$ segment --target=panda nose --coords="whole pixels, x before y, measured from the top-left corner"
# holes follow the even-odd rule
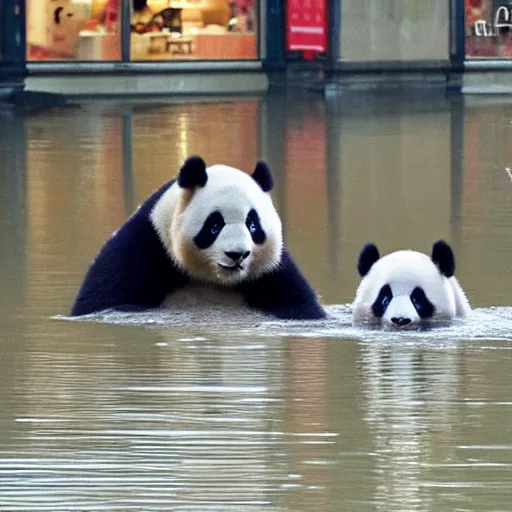
[[[225,251],[225,254],[231,259],[235,261],[238,261],[246,259],[249,255],[250,251],[241,252],[235,251]]]
[[[400,317],[392,317],[391,320],[393,324],[400,326],[405,326],[411,323],[411,319],[410,318]]]

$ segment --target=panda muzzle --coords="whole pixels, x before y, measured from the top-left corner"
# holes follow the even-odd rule
[[[240,262],[237,262],[239,263],[235,263],[233,266],[229,266],[225,265],[219,263],[218,265],[225,270],[232,271],[244,270]]]
[[[391,320],[392,323],[397,326],[402,327],[403,327],[410,324],[411,323],[411,319],[406,317],[392,317]]]

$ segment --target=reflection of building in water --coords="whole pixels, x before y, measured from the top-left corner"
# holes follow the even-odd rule
[[[8,316],[12,315],[12,310],[20,306],[24,302],[26,291],[26,231],[27,219],[26,196],[27,184],[26,161],[26,121],[23,115],[0,123],[0,153],[2,161],[0,167],[0,253],[1,257],[0,276],[0,301],[4,313]]]
[[[66,313],[79,279],[104,241],[119,225],[125,219],[123,187],[122,125],[121,116],[101,116],[87,110],[79,114],[75,111],[69,116],[63,113],[56,122],[52,112],[33,117],[27,123],[27,180],[28,236],[27,243],[29,306],[34,307],[48,307],[48,314]],[[56,286],[56,276],[59,276],[59,282],[63,287]],[[67,283],[62,276],[68,274]]]
[[[24,325],[20,320],[26,300],[26,268],[27,220],[26,193],[26,116],[9,116],[7,123],[4,119],[0,124],[0,280],[0,324],[1,328],[0,341],[0,387],[3,391],[0,395],[0,446],[6,446],[13,440],[12,416],[5,414],[7,410],[17,414],[19,404],[15,396],[15,380],[19,370],[19,359],[16,348],[23,345]],[[0,496],[4,495],[0,490]]]
[[[463,284],[474,306],[510,306],[509,298],[512,281],[510,273],[510,245],[504,242],[507,238],[511,212],[510,194],[512,189],[512,184],[507,168],[512,166],[512,147],[509,142],[510,136],[510,120],[512,116],[512,105],[505,99],[494,101],[474,103],[466,99],[465,103],[463,123],[463,160],[462,195],[460,219],[461,232],[464,248],[459,259],[460,265],[467,277]],[[492,272],[489,272],[489,264],[492,260]]]
[[[284,229],[290,249],[299,261],[309,279],[319,288],[327,290],[330,274],[322,270],[329,267],[329,253],[326,249],[329,245],[330,236],[327,199],[326,129],[325,109],[323,101],[310,101],[302,108],[295,104],[288,112],[289,116],[284,131],[284,166],[287,170],[285,178],[286,216],[284,220]]]
[[[168,180],[174,178],[185,159],[194,154],[200,154],[209,166],[219,162],[251,173],[259,156],[259,120],[260,100],[255,98],[246,98],[238,101],[218,101],[160,105],[158,109],[150,110],[143,106],[134,106],[131,114],[133,142],[133,167],[136,196],[136,204],[139,204],[150,194]]]
[[[382,254],[406,247],[426,252],[430,251],[433,242],[441,238],[451,241],[452,176],[451,137],[451,115],[449,102],[435,97],[417,99],[413,97],[405,99],[389,94],[381,103],[372,97],[355,95],[351,98],[329,103],[329,145],[330,157],[337,161],[342,178],[338,190],[340,225],[337,234],[340,282],[338,303],[352,300],[352,294],[360,281],[355,268],[358,255],[364,244],[369,241],[376,243]]]
[[[453,457],[456,444],[453,431],[457,424],[453,405],[459,396],[460,355],[456,350],[427,350],[415,348],[384,347],[368,344],[363,350],[361,358],[364,380],[363,384],[367,402],[365,419],[373,433],[375,458],[376,484],[374,500],[379,511],[422,511],[435,510],[435,489],[431,494],[425,485],[429,478],[429,468],[433,465],[445,463]]]
[[[329,464],[338,434],[329,432],[327,422],[327,384],[327,345],[330,340],[320,339],[312,339],[289,338],[288,349],[289,359],[288,363],[290,398],[288,402],[288,413],[285,417],[285,430],[293,435],[298,436],[290,453],[290,470],[296,475],[294,496],[287,496],[285,510],[295,510],[299,501],[304,510],[325,510],[323,502],[327,498],[329,488],[332,484],[331,466]]]
[[[28,286],[31,306],[48,308],[48,314],[66,313],[89,264],[103,243],[147,197],[165,182],[175,177],[184,159],[194,153],[203,155],[208,164],[225,163],[252,172],[259,154],[259,100],[245,99],[240,102],[180,104],[170,104],[159,107],[158,112],[151,112],[152,107],[143,104],[131,107],[86,107],[80,113],[75,110],[60,114],[44,113],[27,121],[28,138],[27,159],[27,200],[29,216],[28,235]],[[60,275],[60,286],[56,286],[55,275]],[[212,135],[220,131],[224,134],[221,139]],[[235,124],[239,130],[228,129]]]

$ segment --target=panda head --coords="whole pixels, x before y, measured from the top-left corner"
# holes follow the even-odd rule
[[[168,204],[168,208],[154,208],[153,221],[171,258],[193,278],[222,285],[232,286],[249,279],[254,279],[279,266],[283,244],[281,221],[269,193],[273,186],[272,176],[268,167],[264,162],[258,162],[251,175],[226,165],[215,165],[207,168],[201,157],[189,157],[181,168],[176,183],[170,192],[173,198],[161,199]]]
[[[394,328],[413,328],[432,323],[448,321],[458,314],[458,305],[464,308],[465,297],[454,276],[455,268],[455,259],[451,248],[444,240],[434,243],[430,257],[422,253],[409,250],[400,250],[381,257],[375,244],[366,244],[359,255],[358,270],[362,278],[353,305],[353,323],[375,325]]]

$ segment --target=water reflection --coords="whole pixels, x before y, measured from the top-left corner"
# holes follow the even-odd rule
[[[0,130],[0,387],[0,510],[106,510],[134,508],[148,510],[381,510],[504,510],[510,502],[510,381],[508,374],[512,354],[506,342],[437,340],[425,347],[419,338],[400,344],[316,337],[243,336],[228,328],[214,333],[203,325],[152,330],[146,328],[49,321],[48,316],[67,312],[87,265],[104,241],[149,193],[174,174],[185,156],[199,152],[210,162],[225,162],[249,170],[259,157],[267,159],[274,170],[276,186],[273,195],[284,222],[286,239],[301,267],[328,304],[350,302],[358,282],[354,264],[363,242],[374,240],[384,253],[404,245],[427,251],[435,239],[445,237],[455,246],[459,277],[475,306],[511,305],[510,242],[510,149],[507,143],[512,117],[512,104],[505,99],[496,104],[445,96],[387,96],[351,95],[338,100],[272,95],[268,97],[177,102],[83,102],[80,107],[2,119]]]
[[[3,270],[2,275],[5,288],[10,290],[10,300],[5,302],[5,306],[10,312],[23,304],[26,291],[25,275],[26,261],[26,240],[27,232],[26,228],[27,216],[26,185],[26,143],[25,124],[22,119],[9,119],[9,122],[0,122],[0,139],[9,151],[2,150],[2,161],[0,165],[0,253]]]
[[[424,482],[428,474],[428,467],[435,461],[438,443],[445,445],[442,456],[444,460],[453,460],[457,442],[452,433],[457,414],[454,405],[459,399],[459,359],[457,351],[430,352],[420,349],[393,349],[367,346],[362,354],[364,388],[367,404],[365,419],[370,426],[374,437],[375,469],[377,480],[374,499],[378,510],[433,510],[431,494],[424,489]]]
[[[288,345],[276,339],[240,340],[207,339],[187,333],[139,331],[125,328],[99,328],[95,325],[66,326],[68,343],[62,351],[62,340],[51,341],[48,326],[41,325],[30,337],[31,348],[21,354],[26,370],[14,379],[14,398],[22,405],[13,419],[14,438],[3,443],[0,461],[0,494],[3,507],[20,505],[20,510],[40,510],[45,490],[52,491],[51,510],[65,508],[71,498],[74,506],[98,511],[114,498],[117,507],[127,507],[142,502],[153,509],[173,505],[173,510],[207,506],[209,510],[251,510],[261,506],[277,505],[278,494],[316,487],[307,475],[298,474],[295,466],[328,457],[325,447],[335,435],[326,431],[323,423],[286,422],[287,410],[300,419],[295,408],[311,409],[310,420],[316,417],[314,399],[323,396],[307,391],[283,393],[301,367],[287,361]],[[295,446],[301,460],[295,461],[289,457]]]
[[[510,126],[507,107],[468,108],[460,98],[440,97],[412,99],[354,97],[349,100],[325,103],[316,98],[305,101],[272,95],[267,99],[247,99],[222,103],[138,104],[84,104],[80,110],[66,110],[8,122],[2,142],[7,160],[3,164],[3,209],[18,222],[22,217],[13,213],[24,207],[28,213],[24,257],[29,258],[26,278],[42,290],[46,301],[53,300],[48,312],[65,311],[76,289],[81,274],[105,238],[161,183],[173,176],[186,154],[201,153],[209,162],[224,161],[250,171],[258,157],[267,158],[275,171],[274,199],[283,218],[287,243],[328,304],[350,301],[359,280],[354,268],[361,245],[371,239],[385,252],[404,246],[429,251],[433,241],[443,236],[453,244],[457,257],[460,278],[475,305],[507,305],[507,244],[502,243],[508,229],[510,179],[505,171],[510,152],[504,143]],[[17,228],[9,235],[10,221],[1,228],[6,237],[22,235]],[[20,239],[7,242],[8,247],[19,247]],[[50,283],[63,286],[53,295]],[[67,273],[66,278],[54,279],[55,273]],[[20,206],[7,202],[20,200]]]

